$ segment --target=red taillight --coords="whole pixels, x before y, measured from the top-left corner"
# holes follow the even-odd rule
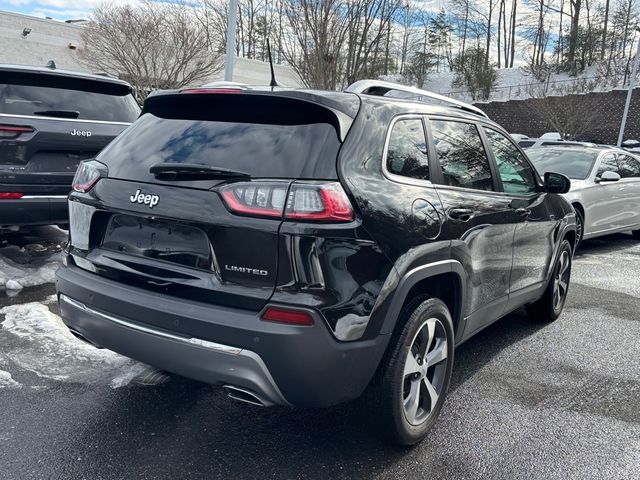
[[[282,218],[284,208],[288,185],[283,183],[253,182],[242,182],[233,184],[224,188],[221,192],[221,194],[228,208],[234,213],[245,215],[254,216],[275,217]]]
[[[350,203],[342,187],[338,183],[316,184],[301,184],[292,184],[285,211],[285,219],[309,221],[351,221],[355,217]]]
[[[282,218],[287,220],[321,222],[346,222],[354,219],[354,213],[348,198],[339,183],[335,182],[318,183],[314,182],[294,182],[287,191],[287,184],[272,182],[242,182],[227,186],[220,192],[229,210],[234,213],[243,215]]]
[[[4,125],[0,125],[0,139],[12,139],[17,137],[24,133],[31,133],[35,131],[32,127],[24,126]]]
[[[23,197],[23,193],[13,192],[0,192],[0,200],[5,199],[19,199]]]
[[[314,324],[314,320],[310,313],[304,311],[288,309],[277,307],[268,307],[261,316],[262,320],[295,325],[309,326]]]
[[[83,193],[89,192],[101,178],[107,176],[107,167],[98,161],[93,160],[89,161],[84,161],[80,163],[72,182],[72,190]]]

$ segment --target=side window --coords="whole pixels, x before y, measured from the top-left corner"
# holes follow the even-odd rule
[[[496,162],[499,174],[502,181],[504,191],[508,193],[525,194],[536,192],[537,190],[535,175],[527,160],[506,136],[492,129],[485,129],[489,142],[490,147],[493,152]]]
[[[597,176],[601,176],[605,171],[611,171],[616,173],[620,173],[618,165],[614,154],[608,153],[610,154],[605,154],[602,158],[597,174]]]
[[[430,122],[435,148],[444,179],[444,184],[459,187],[490,191],[494,189],[492,176],[488,158],[484,149],[477,127],[473,124],[454,121],[432,120]]]
[[[520,141],[519,144],[520,147],[524,149],[528,148],[534,145],[536,143],[533,141]]]
[[[627,178],[640,177],[640,163],[637,159],[627,155],[622,154],[618,156],[618,163],[620,170],[620,174],[622,178]]]
[[[407,177],[424,180],[429,180],[429,162],[425,135],[421,119],[407,119],[397,121],[394,125],[392,130],[390,136],[386,160],[387,170],[391,173]]]

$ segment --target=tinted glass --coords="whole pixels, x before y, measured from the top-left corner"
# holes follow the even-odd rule
[[[573,150],[567,147],[562,148],[544,148],[532,149],[527,151],[527,156],[542,177],[547,172],[552,172],[561,173],[572,179],[582,180],[588,177],[592,169],[597,156],[597,152],[586,150]]]
[[[435,147],[444,179],[444,184],[454,186],[482,190],[493,190],[493,181],[488,159],[476,126],[472,124],[453,121],[430,120]]]
[[[506,136],[492,129],[485,129],[489,143],[494,155],[503,187],[504,191],[508,193],[524,194],[536,192],[537,188],[534,172],[522,154],[512,143]]]
[[[640,163],[637,159],[632,157],[628,155],[618,155],[618,163],[620,170],[620,174],[622,178],[627,178],[640,177]]]
[[[273,178],[336,178],[336,157],[340,145],[334,126],[324,123],[278,125],[270,124],[160,118],[146,112],[129,129],[98,156],[135,168],[148,170],[150,166],[162,162],[199,164],[225,168],[249,173],[252,177]]]
[[[605,154],[602,158],[600,165],[598,169],[597,176],[601,176],[601,174],[607,171],[615,172],[619,174],[620,170],[618,165],[614,154]]]
[[[105,121],[122,122],[133,122],[139,114],[139,108],[131,94],[119,95],[64,88],[0,83],[0,113],[20,115],[37,115]]]
[[[522,148],[526,148],[530,147],[536,143],[533,141],[521,141],[520,140],[519,145]]]
[[[426,141],[421,119],[408,119],[398,121],[394,125],[390,135],[386,161],[388,172],[395,174],[418,179],[429,180],[429,162]]]

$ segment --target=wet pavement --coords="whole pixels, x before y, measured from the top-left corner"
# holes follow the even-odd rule
[[[59,319],[51,283],[0,294],[0,479],[28,479],[323,478],[581,478],[637,478],[640,470],[640,243],[624,233],[585,243],[574,264],[569,297],[563,316],[554,324],[540,325],[519,311],[494,324],[457,349],[451,389],[437,425],[422,444],[407,450],[387,445],[373,426],[376,415],[363,409],[359,402],[324,410],[267,409],[231,402],[219,389],[163,373],[107,351],[86,346],[67,333]],[[0,234],[0,260],[15,268],[43,274],[41,280],[47,280],[48,268],[64,243],[64,231],[50,227],[26,234]]]

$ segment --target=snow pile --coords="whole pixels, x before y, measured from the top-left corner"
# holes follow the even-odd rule
[[[51,312],[45,304],[33,302],[0,308],[0,315],[6,316],[0,326],[0,343],[3,347],[3,356],[18,366],[34,373],[40,377],[67,382],[97,384],[110,384],[114,389],[128,384],[138,377],[156,371],[150,367],[105,349],[98,349],[74,337],[63,323],[60,317]]]
[[[56,252],[38,262],[38,266],[21,265],[14,262],[4,256],[0,255],[0,288],[4,287],[7,290],[20,290],[25,287],[35,286],[54,282],[56,271],[60,262],[61,256],[61,252]]]
[[[0,389],[3,388],[17,388],[21,387],[21,385],[13,379],[10,373],[2,370],[0,370]]]

